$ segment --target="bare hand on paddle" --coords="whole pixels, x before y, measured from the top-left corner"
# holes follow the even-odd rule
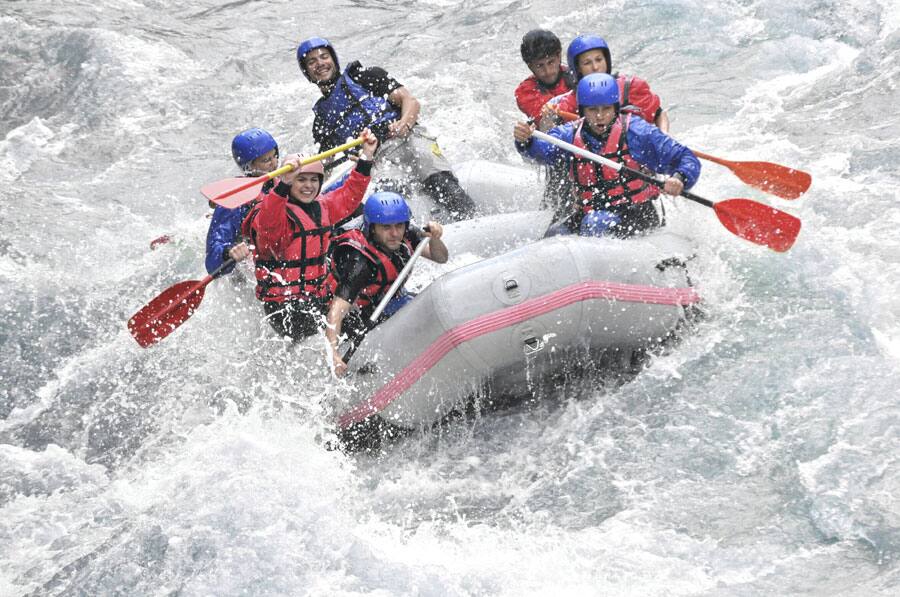
[[[550,102],[547,102],[542,106],[538,129],[545,132],[558,124],[560,117],[558,109],[556,105]]]
[[[523,122],[516,122],[513,133],[516,142],[523,143],[527,143],[535,129],[534,125]]]
[[[244,242],[240,242],[239,244],[235,245],[228,250],[228,254],[230,258],[236,262],[242,261],[243,260],[250,256],[251,252],[250,247]]]
[[[334,371],[334,375],[337,377],[342,377],[346,374],[348,367],[344,360],[341,357],[337,350],[332,350],[332,356]]]
[[[672,176],[666,179],[663,184],[662,190],[667,194],[671,196],[677,196],[681,194],[684,189],[684,183],[680,178]]]
[[[369,161],[373,160],[377,149],[379,145],[379,142],[376,136],[367,128],[361,133],[360,137],[365,139],[362,145],[361,156],[364,159]],[[355,162],[358,161],[360,156],[350,154],[349,159]]]

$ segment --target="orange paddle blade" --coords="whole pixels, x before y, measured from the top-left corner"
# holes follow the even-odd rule
[[[740,179],[747,184],[764,191],[786,199],[796,199],[806,192],[811,184],[811,174],[771,162],[754,161],[738,162],[712,156],[698,151],[693,152],[699,157],[727,167]]]
[[[264,183],[269,179],[268,175],[249,180],[245,177],[228,178],[209,183],[201,187],[201,193],[212,202],[227,209],[233,209],[241,206],[255,199],[259,194]]]
[[[145,348],[160,341],[171,333],[193,314],[203,298],[206,286],[214,277],[208,276],[201,281],[191,280],[178,283],[168,288],[132,316],[128,322],[129,331],[141,347]]]
[[[734,198],[714,203],[714,209],[719,220],[732,233],[751,242],[766,246],[778,252],[784,252],[791,248],[799,233],[801,226],[801,221],[794,216],[752,200],[740,198]]]
[[[201,188],[201,192],[208,200],[217,205],[230,209],[234,209],[251,201],[258,196],[262,186],[266,181],[291,171],[294,167],[290,164],[285,164],[279,168],[262,176],[253,179],[241,178],[232,178],[220,180],[206,185]],[[300,165],[307,165],[327,158],[361,144],[365,142],[366,137],[359,137],[341,145],[302,160]]]

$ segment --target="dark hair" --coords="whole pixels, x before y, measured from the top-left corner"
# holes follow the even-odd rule
[[[520,49],[521,55],[524,62],[528,63],[557,54],[561,54],[562,48],[561,43],[558,37],[550,31],[542,29],[534,29],[525,34],[523,37]]]

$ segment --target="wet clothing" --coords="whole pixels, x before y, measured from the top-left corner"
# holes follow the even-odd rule
[[[618,73],[613,75],[617,81],[619,89],[620,104],[622,111],[635,113],[649,123],[654,124],[662,110],[660,97],[652,92],[647,82],[637,77]],[[561,110],[573,113],[578,113],[578,106],[575,91],[571,91],[551,100]]]
[[[404,137],[388,138],[388,125],[401,117],[400,108],[389,101],[387,96],[403,86],[380,67],[363,67],[356,61],[348,66],[328,94],[317,101],[313,109],[316,115],[313,125],[313,136],[321,151],[325,151],[359,135],[366,126],[379,138],[380,144],[376,159],[379,175],[421,183],[423,191],[438,204],[446,208],[453,220],[472,218],[476,212],[476,205],[459,183],[436,141],[421,124],[415,123],[409,134]],[[339,161],[332,161],[325,167],[333,167]]]
[[[313,109],[316,116],[313,125],[313,136],[321,151],[326,151],[359,136],[367,126],[381,143],[388,139],[388,125],[400,117],[400,108],[389,101],[388,96],[402,86],[383,69],[376,67],[363,68],[359,62],[355,60],[338,78],[330,92],[315,102]]]
[[[355,343],[371,326],[370,317],[399,273],[409,261],[415,249],[425,236],[421,229],[411,225],[407,231],[404,242],[396,251],[388,252],[379,245],[372,242],[359,230],[350,231],[336,238],[334,242],[332,264],[332,283],[334,296],[344,299],[355,307],[345,320],[341,330]],[[397,297],[405,297],[403,285],[397,291]],[[387,309],[378,322],[389,317]]]
[[[580,198],[585,212],[604,209],[608,206],[614,206],[625,203],[640,204],[655,198],[661,193],[659,187],[639,178],[625,180],[614,170],[577,155],[573,155],[570,161],[570,173],[576,198]],[[627,142],[627,130],[634,116],[629,113],[615,120],[606,135],[606,139],[600,154],[607,157],[616,157],[625,167],[640,171],[641,165],[631,156]],[[580,148],[590,151],[585,142],[584,121],[583,120],[573,136],[573,144]]]
[[[251,209],[242,225],[242,233],[254,246],[253,252],[257,282],[256,295],[262,302],[282,305],[293,302],[299,304],[285,310],[270,306],[265,307],[268,314],[279,312],[280,316],[270,317],[269,321],[279,333],[289,330],[291,338],[298,339],[309,335],[319,328],[301,324],[287,326],[284,322],[285,316],[294,322],[298,316],[303,321],[323,315],[327,306],[328,294],[325,284],[327,274],[326,261],[334,224],[352,213],[360,204],[369,182],[372,163],[361,159],[343,186],[308,203],[302,203],[290,198],[290,186],[281,181],[255,205]]]
[[[398,273],[406,265],[415,249],[424,237],[424,233],[418,227],[410,226],[407,232],[404,244],[397,250],[389,253],[379,245],[372,242],[358,230],[351,231],[336,238],[334,242],[332,271],[335,277],[336,287],[333,295],[339,297],[364,309],[372,305],[371,312],[382,298],[383,294],[396,279]]]
[[[571,73],[564,64],[559,78],[554,86],[548,86],[539,80],[533,75],[521,82],[515,91],[516,102],[520,110],[528,117],[537,123],[541,118],[541,110],[546,103],[554,98],[566,93],[574,88],[574,79]],[[544,169],[546,181],[540,209],[548,209],[558,214],[564,205],[569,194],[568,174],[564,168],[548,166]]]
[[[226,260],[230,259],[228,253],[231,248],[241,242],[241,225],[254,202],[250,202],[242,206],[232,209],[216,206],[213,212],[206,239],[206,253],[205,266],[207,271],[210,275],[219,268]],[[259,197],[272,188],[274,182],[268,181],[263,186]],[[234,268],[233,264],[223,269],[219,275],[229,274]]]
[[[596,137],[581,120],[552,128],[548,134],[564,141],[578,145],[614,161],[631,163],[668,176],[678,174],[683,180],[686,190],[695,185],[700,173],[700,163],[690,150],[645,121],[628,114],[620,114],[614,124],[607,129],[602,137]],[[645,199],[636,203],[630,200],[632,193],[641,193],[642,182],[634,182],[635,178],[624,172],[614,173],[598,165],[595,178],[596,191],[587,198],[585,188],[577,189],[567,209],[566,224],[577,231],[586,212],[598,209],[606,210],[620,217],[620,224],[615,227],[617,235],[626,236],[661,225],[652,202]],[[590,175],[584,158],[578,158],[568,151],[540,139],[531,138],[527,144],[516,143],[517,149],[524,155],[545,164],[565,164],[570,173],[570,177],[582,174],[581,182],[584,187]],[[609,148],[610,136],[618,130],[622,132],[616,152],[604,155]],[[630,188],[624,195],[615,189]],[[619,200],[628,197],[626,201]]]
[[[541,115],[541,110],[546,102],[557,96],[564,94],[574,88],[571,75],[564,64],[561,73],[555,85],[549,86],[545,84],[532,75],[520,83],[515,90],[515,97],[518,108],[528,117],[538,122]]]
[[[279,336],[288,337],[298,340],[314,335],[324,328],[328,305],[328,300],[321,298],[311,298],[303,301],[291,301],[283,303],[267,302],[263,304],[266,315],[266,320]]]

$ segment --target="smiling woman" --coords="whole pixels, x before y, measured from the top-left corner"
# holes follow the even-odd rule
[[[324,168],[320,161],[315,162],[305,165],[300,165],[307,157],[301,154],[295,154],[285,158],[287,163],[299,164],[293,170],[282,176],[281,181],[290,186],[290,199],[304,203],[310,203],[317,197],[324,181]]]
[[[365,129],[362,156],[344,185],[319,197],[324,171],[320,162],[304,165],[302,155],[293,155],[288,161],[292,168],[251,208],[242,225],[242,236],[251,239],[257,284],[255,297],[263,303],[268,322],[278,334],[296,341],[317,333],[324,325],[324,315],[328,305],[327,262],[333,227],[341,220],[350,216],[359,205],[368,186],[377,140]]]

